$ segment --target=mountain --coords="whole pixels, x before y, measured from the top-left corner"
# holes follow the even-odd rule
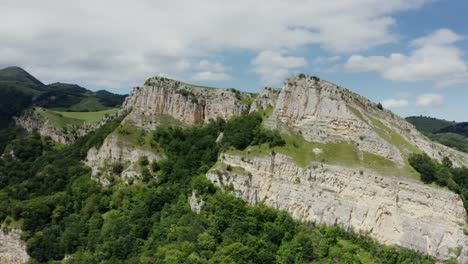
[[[33,87],[40,88],[44,86],[44,84],[38,80],[33,76],[24,70],[22,68],[13,66],[14,67],[8,67],[0,70],[0,81],[3,82],[15,82],[19,83]]]
[[[250,111],[261,113],[263,127],[279,132],[285,145],[270,147],[263,145],[250,146],[244,149],[227,149],[220,155],[216,165],[206,174],[210,181],[222,189],[230,189],[239,197],[251,204],[264,203],[275,208],[288,211],[293,217],[301,221],[340,225],[348,229],[368,234],[381,242],[412,249],[445,259],[450,257],[452,248],[465,245],[467,238],[460,223],[467,216],[461,199],[453,192],[429,186],[417,181],[419,175],[408,162],[411,153],[424,152],[437,161],[448,159],[457,166],[468,164],[468,155],[432,142],[419,132],[410,123],[363,97],[343,88],[315,77],[300,74],[287,79],[281,91],[267,88],[258,95],[227,89],[202,88],[164,78],[152,78],[146,81],[144,86],[135,88],[123,104],[123,109],[129,112],[119,129],[109,135],[100,148],[91,148],[85,161],[93,170],[92,176],[106,186],[116,181],[112,164],[127,164],[121,172],[121,180],[132,183],[140,175],[138,161],[143,155],[151,162],[164,161],[164,154],[153,148],[145,138],[146,131],[167,125],[184,127],[208,122],[219,117],[229,119]]]
[[[432,133],[449,126],[452,125],[456,124],[456,122],[424,116],[409,116],[411,117],[406,117],[405,119],[416,127],[419,131],[424,132]]]
[[[203,87],[161,77],[150,78],[141,86],[135,87],[116,114],[66,146],[56,147],[53,142],[37,133],[21,134],[6,130],[0,137],[6,144],[0,164],[0,217],[13,232],[10,238],[0,233],[0,240],[15,241],[18,246],[6,257],[23,256],[41,262],[68,260],[80,263],[430,263],[437,261],[466,262],[468,249],[466,230],[468,178],[468,155],[432,141],[404,119],[351,91],[314,76],[298,74],[287,79],[281,89],[265,88],[258,95],[233,89]],[[46,116],[66,129],[74,113],[35,107],[30,114]],[[62,88],[79,91],[79,86]],[[20,236],[26,244],[17,241]]]
[[[83,112],[92,112],[108,110],[114,108],[118,108],[124,101],[126,95],[119,95],[104,91],[93,92],[84,88],[74,84],[56,83],[45,85],[24,70],[18,67],[8,67],[0,70],[0,128],[10,124],[13,116],[18,116],[26,109],[32,106],[36,106],[56,111]]]

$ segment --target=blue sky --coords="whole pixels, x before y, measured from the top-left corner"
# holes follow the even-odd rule
[[[130,92],[132,86],[141,85],[147,77],[162,75],[204,85],[236,88],[256,93],[264,86],[281,87],[282,82],[288,75],[299,72],[315,75],[348,88],[373,100],[382,102],[386,107],[403,116],[423,114],[458,121],[468,121],[468,17],[468,0],[342,0],[239,1],[207,0],[144,1],[106,0],[97,2],[88,0],[71,3],[55,0],[33,1],[1,1],[0,15],[7,22],[0,25],[0,66],[19,65],[46,82],[73,82],[92,89],[105,89],[120,93]]]

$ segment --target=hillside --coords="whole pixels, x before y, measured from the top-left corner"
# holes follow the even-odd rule
[[[458,123],[450,121],[438,119],[430,117],[418,116],[411,117],[407,117],[406,120],[414,125],[418,130],[422,132],[432,140],[439,143],[452,148],[463,152],[468,153],[468,123],[466,122]]]
[[[424,116],[409,116],[411,117],[406,117],[405,119],[416,127],[419,131],[424,132],[433,133],[451,125],[457,124],[456,123],[456,122]]]
[[[405,263],[433,263],[437,261],[466,261],[467,243],[465,224],[468,192],[467,176],[468,155],[432,142],[403,119],[352,91],[312,76],[298,74],[287,79],[281,89],[266,88],[257,94],[228,89],[202,87],[166,78],[154,77],[132,91],[115,117],[66,146],[60,146],[36,133],[20,134],[8,130],[0,136],[6,144],[4,154],[0,160],[0,202],[0,217],[24,239],[25,244],[17,249],[23,257],[25,250],[34,261],[51,263],[67,258],[79,263]],[[62,128],[75,122],[96,122],[95,113],[69,112],[35,107],[31,115],[48,116],[47,120]]]
[[[12,122],[12,117],[18,115],[25,109],[31,106],[38,106],[60,111],[90,112],[101,111],[118,107],[123,103],[125,96],[113,94],[106,91],[101,91],[93,92],[77,85],[71,84],[57,83],[45,85],[34,77],[19,67],[9,67],[0,70],[0,126],[3,127]]]
[[[454,124],[451,125],[440,129],[435,132],[436,134],[447,133],[451,133],[458,134],[465,137],[468,137],[468,122],[464,122],[460,123]]]

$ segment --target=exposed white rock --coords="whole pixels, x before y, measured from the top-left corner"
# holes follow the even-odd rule
[[[138,160],[142,157],[147,157],[149,162],[155,161],[159,161],[162,157],[156,154],[151,150],[136,146],[129,145],[129,144],[115,135],[111,135],[105,139],[102,145],[99,149],[91,148],[88,153],[85,162],[92,170],[92,178],[99,180],[102,184],[106,185],[110,184],[107,178],[111,173],[111,168],[113,164],[119,163],[127,166],[120,175],[123,180],[127,182],[131,179],[139,178],[140,172],[138,168]]]
[[[42,136],[49,136],[53,140],[60,143],[65,144],[69,144],[73,142],[79,137],[83,136],[89,133],[102,126],[117,116],[116,114],[106,115],[103,119],[96,123],[89,124],[85,123],[79,126],[68,124],[66,125],[66,129],[61,129],[54,126],[51,120],[40,114],[36,111],[40,108],[33,108],[23,113],[18,117],[14,117],[15,123],[30,132],[36,129]]]
[[[16,125],[21,126],[29,132],[31,132],[36,129],[42,136],[49,136],[53,140],[60,143],[67,144],[71,143],[73,139],[65,134],[63,131],[57,128],[52,124],[50,120],[39,114],[33,109],[24,113],[20,116],[14,118]]]
[[[205,205],[206,203],[203,199],[199,199],[196,194],[196,191],[194,190],[193,189],[191,197],[189,199],[189,203],[191,210],[199,214]]]
[[[0,263],[11,264],[21,264],[25,263],[29,260],[29,256],[26,251],[26,246],[24,242],[20,238],[21,234],[21,230],[10,228],[2,225],[0,229]]]
[[[383,243],[412,249],[429,254],[441,260],[453,257],[464,263],[467,259],[467,237],[464,233],[466,213],[462,202],[457,194],[442,188],[437,188],[398,175],[392,176],[381,176],[374,172],[344,167],[320,164],[312,164],[307,168],[298,167],[288,156],[280,154],[255,157],[245,157],[223,154],[216,166],[207,173],[207,177],[218,186],[233,186],[237,196],[253,205],[261,202],[278,209],[288,211],[295,219],[331,225],[337,224],[351,231],[365,233]],[[226,171],[227,165],[237,169]],[[460,254],[456,256],[457,248],[461,249]]]
[[[265,87],[258,95],[253,102],[251,106],[250,111],[251,112],[259,111],[261,109],[266,109],[269,107],[274,107],[278,98],[280,91],[281,90],[269,87]]]
[[[376,104],[363,97],[336,85],[304,74],[298,74],[286,80],[278,98],[274,111],[266,123],[267,127],[287,132],[291,130],[302,135],[308,141],[320,142],[349,141],[358,144],[359,149],[387,158],[403,166],[405,153],[414,152],[413,146],[427,153],[432,157],[440,160],[447,155],[456,164],[468,164],[468,155],[436,144],[427,139],[410,124],[401,118],[388,111],[379,109]]]
[[[250,94],[240,92],[234,89],[220,89],[194,86],[170,79],[158,77],[154,77],[147,80],[144,86],[134,88],[123,104],[123,109],[131,110],[131,116],[139,117],[144,116],[167,115],[185,124],[194,124],[206,122],[210,119],[215,119],[219,117],[226,119],[239,115],[249,107],[242,102],[242,98],[253,96]],[[138,120],[134,120],[135,124],[142,124]]]

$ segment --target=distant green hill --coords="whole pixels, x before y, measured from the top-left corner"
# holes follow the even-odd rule
[[[424,116],[412,116],[405,119],[414,125],[417,129],[425,134],[429,138],[434,141],[455,149],[468,153],[468,122],[460,123]]]
[[[460,123],[457,123],[443,128],[435,132],[436,133],[438,134],[443,133],[452,133],[460,135],[466,137],[468,137],[468,122],[464,122]]]
[[[11,118],[30,106],[38,106],[59,111],[84,112],[91,112],[102,111],[118,107],[122,104],[126,96],[114,94],[103,90],[94,92],[75,84],[57,83],[46,85],[21,68],[17,67],[8,67],[0,70],[0,127],[4,127],[13,120]]]
[[[415,126],[419,131],[432,133],[437,131],[448,126],[456,124],[456,122],[430,117],[424,116],[411,116],[406,118],[406,120]]]

